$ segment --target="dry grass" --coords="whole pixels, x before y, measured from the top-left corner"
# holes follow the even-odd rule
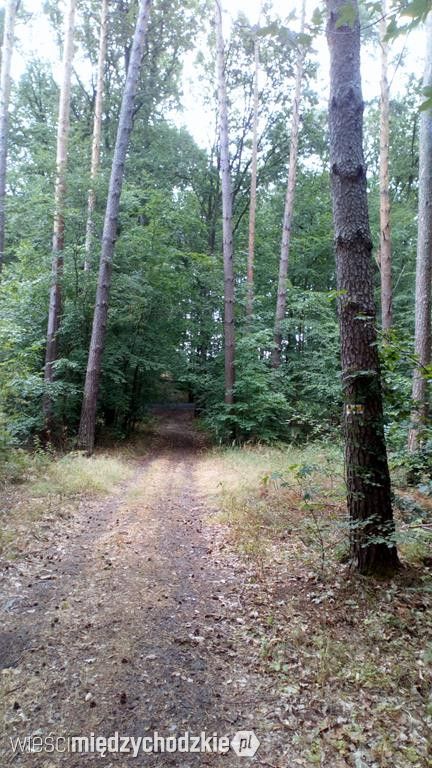
[[[31,492],[33,496],[40,497],[54,496],[69,497],[81,494],[108,494],[117,485],[128,480],[132,474],[132,469],[123,461],[108,455],[99,455],[89,458],[77,453],[68,455],[52,462],[42,476],[32,484]]]
[[[320,567],[327,548],[335,543],[335,539],[343,539],[345,534],[340,535],[342,528],[334,524],[344,519],[344,511],[341,452],[337,447],[329,449],[319,444],[302,449],[290,447],[284,449],[264,447],[246,447],[238,449],[219,450],[203,455],[199,463],[197,476],[201,491],[211,497],[218,507],[220,520],[229,525],[232,537],[241,549],[262,559],[266,552],[271,552],[272,541],[296,537],[299,554],[303,557],[310,548],[312,561],[316,559],[316,550],[319,550]]]
[[[26,456],[23,451],[18,458],[22,466],[21,483],[17,483],[17,477],[13,478],[15,482],[6,484],[0,498],[1,505],[0,518],[1,529],[0,538],[0,554],[8,558],[14,558],[19,550],[24,549],[27,539],[33,535],[37,536],[38,523],[47,525],[59,518],[66,518],[72,515],[75,507],[84,498],[95,498],[108,495],[123,483],[129,480],[133,473],[131,465],[121,458],[117,458],[107,454],[100,454],[89,458],[77,453],[58,458],[42,453],[38,456]]]
[[[302,465],[317,466],[317,474],[323,470],[327,476],[334,478],[333,483],[342,479],[342,453],[338,447],[330,448],[319,444],[301,448],[289,446],[283,448],[254,446],[226,449],[215,449],[203,455],[200,461],[200,484],[202,488],[215,497],[224,492],[245,494],[263,485],[281,487],[277,482],[282,478],[288,481],[293,475],[298,467]]]

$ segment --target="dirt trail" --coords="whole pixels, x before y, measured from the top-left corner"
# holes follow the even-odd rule
[[[103,766],[132,765],[178,766],[285,765],[275,751],[278,738],[277,703],[268,687],[263,697],[263,684],[248,665],[248,648],[242,636],[242,625],[249,613],[243,599],[243,565],[232,553],[222,554],[220,527],[214,521],[206,499],[199,495],[195,482],[199,452],[203,449],[202,438],[195,432],[189,414],[177,414],[161,420],[161,427],[150,458],[141,462],[132,481],[111,498],[95,505],[80,504],[67,539],[60,525],[58,542],[31,561],[24,576],[18,561],[6,572],[1,614],[4,625],[0,638],[6,720],[0,765],[46,768],[59,765],[71,768],[102,758],[98,755],[12,754],[9,737],[40,734],[110,736],[116,732],[130,736],[145,736],[156,730],[163,736],[181,735],[185,731],[232,736],[240,729],[254,729],[262,744],[255,757],[237,757],[231,750],[227,755],[195,754],[107,755],[102,761]]]

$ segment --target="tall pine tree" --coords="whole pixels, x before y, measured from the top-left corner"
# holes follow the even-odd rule
[[[346,0],[328,0],[328,17],[327,34],[331,61],[329,114],[331,179],[336,259],[337,288],[340,293],[339,312],[342,374],[344,402],[345,457],[348,509],[350,517],[353,553],[360,573],[372,573],[392,570],[398,566],[397,550],[392,540],[394,530],[390,481],[384,433],[380,366],[377,345],[371,238],[367,203],[366,170],[363,152],[363,103],[360,69],[360,30],[357,0],[351,0],[353,24],[343,23],[340,12],[347,6]]]

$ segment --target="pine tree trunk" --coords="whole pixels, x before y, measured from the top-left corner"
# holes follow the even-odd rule
[[[408,437],[408,447],[411,452],[416,451],[422,439],[421,430],[428,417],[428,387],[427,380],[423,374],[424,368],[431,363],[431,288],[432,266],[432,108],[421,112],[419,135],[419,183],[418,228],[415,297],[415,352],[419,365],[414,369],[412,390],[413,408],[411,419],[412,424]],[[426,24],[427,47],[423,87],[432,87],[432,13],[429,13]]]
[[[54,215],[51,282],[44,375],[45,384],[50,385],[54,378],[54,364],[57,358],[57,336],[60,320],[62,304],[61,289],[61,280],[63,268],[64,234],[65,227],[64,208],[66,192],[66,175],[69,128],[70,96],[73,54],[74,50],[74,35],[76,0],[68,0],[65,18],[64,46],[57,135],[56,180],[54,198]],[[46,434],[49,440],[53,435],[54,425],[53,401],[51,395],[47,390],[43,403]]]
[[[92,147],[90,181],[90,187],[88,197],[84,270],[89,271],[91,264],[91,258],[92,242],[94,234],[94,227],[93,218],[96,201],[96,193],[95,186],[100,164],[101,135],[102,123],[104,78],[105,61],[107,44],[108,22],[108,0],[102,0],[100,28],[99,51],[97,73],[97,80],[95,106]]]
[[[140,0],[138,14],[121,108],[111,173],[102,238],[102,242],[96,299],[84,392],[79,433],[79,443],[89,454],[93,453],[97,406],[101,368],[106,332],[112,269],[112,262],[117,235],[117,226],[125,163],[133,122],[134,102],[138,84],[141,65],[147,33],[151,0]]]
[[[341,9],[347,0],[328,0],[329,14],[327,32],[331,64],[331,84],[329,112],[331,178],[336,258],[337,288],[342,294],[339,301],[342,377],[344,405],[345,457],[348,509],[350,518],[353,553],[360,573],[390,572],[398,566],[397,551],[391,540],[394,530],[390,483],[383,424],[383,410],[379,359],[376,343],[376,311],[374,303],[372,248],[368,214],[365,165],[363,153],[363,105],[360,71],[360,34],[357,0],[350,0],[355,14],[354,26],[336,26]]]
[[[293,107],[291,130],[288,178],[283,218],[281,250],[280,255],[278,286],[274,330],[274,347],[272,353],[272,365],[276,368],[280,367],[281,361],[282,335],[282,324],[285,316],[287,293],[287,282],[289,258],[291,235],[291,226],[294,202],[298,152],[301,90],[304,66],[305,50],[304,45],[300,44],[297,55],[295,85],[295,91]],[[305,0],[302,0],[301,13],[300,33],[304,34],[305,18]]]
[[[387,23],[386,19],[387,7],[386,0],[382,0],[382,19],[380,27],[381,62],[381,90],[380,113],[380,260],[382,328],[384,332],[393,326],[392,264],[392,254],[390,216],[389,180],[389,95],[388,72],[388,44],[385,38],[387,30]]]
[[[6,174],[7,154],[9,111],[9,106],[11,82],[11,64],[14,45],[14,29],[16,12],[18,4],[17,0],[7,0],[5,10],[2,56],[0,82],[0,271],[2,270],[4,258],[5,240],[5,212],[6,190]]]
[[[247,305],[246,312],[248,321],[250,322],[253,314],[254,292],[254,263],[255,241],[256,202],[257,180],[258,124],[259,74],[259,38],[255,34],[254,45],[254,57],[255,71],[254,80],[253,113],[252,148],[251,165],[251,179],[250,198],[249,221],[248,255],[247,270]]]
[[[233,247],[232,214],[232,196],[230,170],[228,119],[225,74],[225,63],[224,44],[222,28],[222,10],[219,0],[215,0],[215,12],[217,55],[220,147],[221,165],[222,197],[223,237],[224,283],[224,342],[225,364],[225,403],[230,404],[234,402],[235,369],[234,365],[235,345],[234,294]]]

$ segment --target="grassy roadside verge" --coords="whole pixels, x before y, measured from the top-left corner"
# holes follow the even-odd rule
[[[0,556],[9,559],[13,559],[28,546],[30,539],[38,536],[38,529],[40,525],[48,527],[58,519],[66,519],[72,515],[74,509],[84,498],[91,499],[108,495],[118,486],[130,478],[133,471],[130,464],[125,459],[105,453],[99,453],[89,459],[78,453],[71,453],[61,457],[42,451],[31,453],[16,451],[9,455],[8,464],[4,467],[0,497]]]
[[[276,448],[255,446],[213,450],[203,456],[200,465],[199,480],[201,487],[218,505],[221,520],[229,525],[232,537],[242,551],[261,557],[278,542],[286,540],[296,541],[302,560],[321,571],[331,568],[334,561],[345,562],[349,553],[349,528],[346,516],[343,459],[341,446],[325,444],[310,444],[304,448],[290,447]],[[401,474],[396,473],[393,479],[395,512],[397,524],[398,545],[403,561],[409,565],[420,566],[428,562],[432,554],[432,497],[414,488],[404,486]]]
[[[277,692],[281,709],[280,723],[285,732],[292,766],[316,765],[335,768],[431,768],[432,712],[432,570],[430,566],[430,500],[417,492],[396,485],[396,513],[404,571],[387,583],[356,576],[348,561],[341,450],[335,445],[311,445],[304,449],[251,448],[216,450],[201,457],[198,473],[199,486],[218,510],[218,519],[227,526],[227,537],[249,564],[243,599],[250,611],[250,620],[244,628],[244,644],[257,667]]]

